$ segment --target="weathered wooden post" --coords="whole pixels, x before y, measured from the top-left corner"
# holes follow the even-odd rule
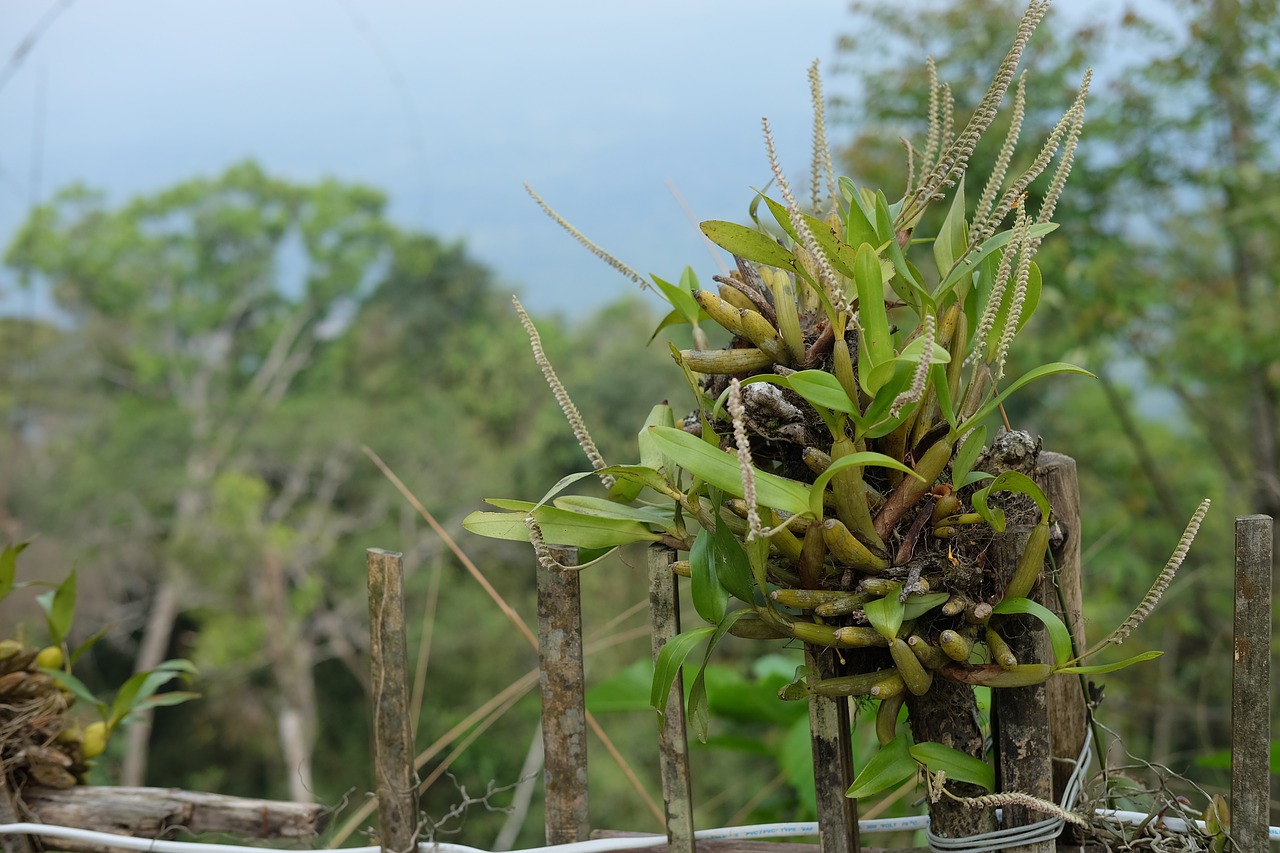
[[[1232,716],[1231,835],[1237,850],[1266,851],[1269,843],[1269,776],[1272,614],[1272,517],[1265,515],[1250,515],[1236,518]]]
[[[692,797],[682,675],[677,674],[664,713],[659,747],[669,853],[695,853]],[[655,544],[648,547],[649,591],[651,610],[651,633],[652,653],[655,665],[663,647],[680,632],[680,617],[678,589],[673,570],[674,552],[665,546]]]
[[[1049,714],[1048,683],[995,690],[992,697],[999,790],[1024,793],[1046,800],[1052,799],[1053,785]],[[999,629],[1020,663],[1043,663],[1052,660],[1045,632],[1037,621],[1028,616],[1005,617]],[[1025,527],[1017,530],[1008,530],[993,541],[991,553],[997,566],[1010,577],[1029,539],[1030,529]],[[1007,805],[1003,807],[1002,828],[1006,829],[1033,824],[1045,819],[1044,815],[1023,806]],[[1014,853],[1054,853],[1055,842],[1051,840],[1009,848]]]
[[[410,713],[403,591],[403,563],[401,553],[372,548],[367,550],[367,569],[369,594],[371,667],[374,710],[373,730],[374,736],[376,791],[378,798],[382,849],[388,853],[416,853],[419,827],[417,796],[418,782],[414,767],[416,753]]]
[[[544,752],[546,838],[549,845],[588,840],[589,832],[586,722],[580,587],[577,570],[548,568],[539,563],[537,570],[538,635]],[[549,550],[551,557],[562,566],[577,566],[577,551],[573,548],[553,546]]]
[[[1034,478],[1050,502],[1054,517],[1051,528],[1050,549],[1054,569],[1040,588],[1038,601],[1062,619],[1072,636],[1074,648],[1082,651],[1087,648],[1084,626],[1081,555],[1082,524],[1076,462],[1072,457],[1052,452],[1041,452]],[[1059,801],[1075,768],[1075,763],[1086,741],[1088,720],[1086,702],[1080,678],[1076,675],[1057,674],[1048,681],[1049,724],[1053,762],[1053,801]]]
[[[822,853],[858,853],[860,846],[856,801],[844,796],[854,779],[850,730],[849,699],[845,697],[825,697],[814,694],[809,696],[809,714],[816,800]],[[840,675],[836,650],[812,645],[805,645],[805,658],[814,679],[824,679]]]

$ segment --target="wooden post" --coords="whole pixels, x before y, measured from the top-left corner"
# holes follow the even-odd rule
[[[15,806],[15,802],[7,781],[7,775],[0,769],[0,823],[16,823],[23,822]],[[22,835],[0,835],[0,850],[4,853],[34,853],[35,849],[30,836]]]
[[[1052,798],[1053,790],[1048,697],[1048,684],[992,690],[992,698],[999,791],[1024,793],[1047,800]],[[1027,616],[1012,616],[994,623],[995,629],[1007,642],[1020,663],[1042,663],[1050,660],[1046,634],[1039,622]],[[1030,534],[1030,527],[1011,529],[994,540],[990,553],[999,578],[1011,577]],[[1023,806],[1005,805],[1001,824],[1004,829],[1029,825],[1043,820],[1046,816]],[[1056,843],[1052,840],[1008,848],[1015,853],[1053,853]]]
[[[659,748],[669,853],[694,853],[694,829],[691,785],[682,675],[677,674],[664,713]],[[655,544],[648,547],[647,554],[650,587],[652,655],[655,663],[664,645],[681,631],[678,590],[673,570],[674,552],[665,546]]]
[[[403,563],[401,553],[372,548],[367,550],[367,566],[369,597],[372,683],[374,711],[375,772],[381,830],[381,847],[387,853],[416,853],[419,826],[417,799],[418,782],[414,767],[416,753],[410,715],[403,589]]]
[[[586,721],[580,589],[578,572],[545,567],[539,563],[536,574],[544,762],[546,837],[548,846],[587,840],[589,833]],[[561,565],[573,567],[577,564],[577,549],[552,546],[549,553]]]
[[[808,698],[816,800],[822,853],[857,853],[860,849],[856,801],[844,796],[854,779],[848,698],[812,695]],[[806,662],[814,678],[829,678],[839,674],[834,650],[806,644]]]
[[[1082,528],[1076,463],[1073,458],[1059,453],[1041,452],[1035,478],[1051,504],[1053,514],[1050,544],[1055,569],[1039,587],[1038,601],[1061,618],[1068,627],[1075,649],[1082,651],[1087,648],[1083,614],[1081,551]],[[1053,802],[1059,802],[1087,737],[1088,714],[1080,676],[1059,673],[1048,681],[1049,718],[1053,761]]]
[[[1269,820],[1269,773],[1272,613],[1272,517],[1264,515],[1250,515],[1236,518],[1232,717],[1231,836],[1236,850],[1268,850]]]

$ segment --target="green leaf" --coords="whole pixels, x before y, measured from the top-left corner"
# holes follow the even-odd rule
[[[997,250],[1007,245],[1012,237],[1012,229],[1008,229],[990,237],[980,246],[963,259],[961,263],[949,272],[937,291],[935,298],[939,303],[943,302],[950,291],[972,274],[985,259]],[[1044,236],[1057,229],[1058,223],[1045,223],[1041,224],[1033,224],[1030,229],[1030,236],[1034,238]]]
[[[987,427],[980,424],[966,440],[952,463],[952,482],[959,489],[985,447],[987,436]]]
[[[799,265],[794,255],[771,237],[751,228],[727,221],[708,220],[701,223],[700,227],[702,231],[712,242],[733,254],[752,261],[783,269],[795,270]]]
[[[685,321],[691,323],[696,323],[700,316],[702,310],[689,291],[671,284],[656,276],[651,274],[650,279],[659,289],[662,294]]]
[[[867,377],[868,393],[875,393],[892,379],[899,363],[910,364],[913,374],[916,365],[920,362],[923,351],[924,338],[916,338],[898,354],[886,362],[875,365]],[[947,349],[935,343],[930,356],[930,364],[945,364],[950,362],[951,358]]]
[[[885,638],[891,640],[896,637],[904,618],[905,607],[896,594],[892,594],[883,598],[875,599],[866,602],[863,607],[868,620],[875,629]]]
[[[903,616],[904,621],[914,620],[925,613],[945,603],[950,597],[949,593],[939,592],[924,594],[913,593],[908,596],[904,605]]]
[[[858,412],[857,406],[849,397],[833,374],[823,370],[803,370],[782,378],[790,388],[810,403],[850,415]]]
[[[0,552],[0,600],[4,599],[13,589],[16,576],[16,556],[28,547],[28,542],[22,542],[15,545],[5,546]]]
[[[604,548],[644,541],[652,542],[661,540],[661,535],[650,531],[646,525],[637,522],[597,517],[545,506],[533,512],[545,539],[548,544],[572,545],[587,549]],[[512,541],[530,541],[529,531],[524,522],[527,512],[490,512],[478,511],[470,514],[463,521],[464,529],[482,536]]]
[[[1029,271],[1028,280],[1018,321],[1015,325],[1015,332],[1020,330],[1030,318],[1040,300],[1042,289],[1042,277],[1038,266],[1032,261]],[[992,324],[993,333],[989,338],[985,357],[989,360],[994,359],[999,346],[1001,335],[994,333],[1004,329],[1011,311],[1015,294],[1015,287],[1007,287],[1002,296],[1002,300]]]
[[[699,741],[706,743],[709,726],[709,711],[706,687],[706,673],[709,660],[715,648],[734,623],[748,613],[755,614],[754,607],[735,611],[721,619],[707,645],[702,663],[694,679],[688,698],[687,717]]]
[[[1127,667],[1131,665],[1155,659],[1163,655],[1163,651],[1153,650],[1114,663],[1082,666],[1076,665],[1055,668],[1054,673],[1087,674],[1101,674],[1116,671]]]
[[[968,421],[961,425],[958,431],[961,435],[973,428],[998,409],[999,405],[1013,393],[1025,385],[1037,379],[1047,376],[1060,373],[1073,373],[1096,378],[1091,372],[1072,364],[1060,362],[1056,362],[1040,366],[1030,371],[1015,381],[1005,390],[984,406]]]
[[[879,258],[871,244],[864,243],[858,248],[855,262],[854,277],[859,299],[859,321],[865,343],[865,349],[859,353],[859,359],[867,358],[872,368],[893,358],[893,346],[884,298],[884,285]],[[875,389],[864,387],[868,394],[875,394]]]
[[[850,246],[859,246],[863,243],[877,245],[882,242],[878,237],[875,229],[861,205],[857,188],[850,188],[850,204],[846,214],[846,229],[845,242]]]
[[[71,629],[73,621],[77,595],[76,574],[74,570],[54,591],[36,597],[45,612],[47,625],[52,645],[61,645]]]
[[[659,654],[650,691],[650,706],[658,711],[660,717],[664,715],[671,689],[680,668],[691,651],[705,639],[715,632],[715,627],[708,626],[686,631],[674,637],[665,644]]]
[[[687,323],[687,320],[678,310],[674,309],[667,313],[654,330],[645,345],[651,344],[662,330],[670,327]]]
[[[49,676],[60,685],[71,692],[78,698],[97,708],[101,716],[105,719],[109,711],[109,706],[96,697],[82,681],[67,671],[60,669],[41,668],[42,672]]]
[[[963,182],[958,182],[951,206],[933,244],[933,253],[940,277],[945,276],[955,263],[966,252],[968,241],[968,231],[965,215],[965,199]]]
[[[133,708],[133,712],[135,712],[149,708],[174,706],[201,697],[199,693],[188,691],[171,691],[161,694],[156,694],[136,703]]]
[[[864,798],[886,790],[910,778],[918,772],[919,766],[910,751],[908,737],[905,733],[897,736],[878,750],[867,762],[846,793],[847,798]]]
[[[821,519],[823,514],[822,505],[823,493],[833,477],[839,472],[852,467],[873,466],[894,469],[920,479],[920,475],[901,462],[881,453],[870,451],[861,451],[837,459],[817,477],[809,493],[809,512],[815,519]]]
[[[1043,519],[1047,519],[1050,511],[1049,503],[1043,492],[1035,482],[1025,475],[1015,471],[1005,471],[993,479],[989,485],[973,493],[972,500],[975,511],[981,515],[996,532],[1004,532],[1006,524],[1005,513],[998,508],[989,507],[990,494],[1003,491],[1025,494],[1035,501]]]
[[[992,609],[994,614],[1025,614],[1033,616],[1040,620],[1048,630],[1055,661],[1060,664],[1071,660],[1073,656],[1071,636],[1066,626],[1058,616],[1037,602],[1024,598],[1009,598],[1003,600]]]
[[[648,525],[658,526],[670,534],[675,532],[673,513],[674,505],[666,508],[650,506],[633,506],[618,503],[609,499],[590,496],[571,495],[555,498],[555,507],[582,514],[604,518],[635,521]]]
[[[989,791],[994,791],[995,779],[994,769],[984,761],[940,743],[932,742],[924,742],[910,747],[910,754],[918,761],[924,764],[931,773],[945,771],[948,780],[966,782],[978,785]]]
[[[689,555],[691,582],[691,593],[695,609],[704,621],[713,624],[720,622],[724,615],[729,595],[727,590],[719,582],[716,576],[716,570],[712,532],[702,528],[695,539]]]
[[[91,649],[104,635],[114,627],[113,623],[100,628],[100,629],[75,648],[70,655],[69,665],[74,666],[81,656]]]
[[[712,553],[716,576],[720,585],[736,598],[749,604],[755,603],[752,582],[752,571],[747,554],[741,542],[737,539],[718,513],[712,539]]]
[[[711,446],[704,441],[680,429],[664,427],[651,427],[650,432],[660,449],[676,463],[698,477],[732,495],[742,497],[741,469],[736,456]],[[805,514],[809,509],[809,490],[804,484],[757,470],[755,475],[757,498],[762,505],[792,514]]]
[[[151,671],[138,673],[125,682],[116,694],[107,723],[112,729],[122,720],[137,709],[146,700],[153,696],[160,687],[176,678],[180,677],[189,670],[165,666],[170,662],[166,662]]]
[[[877,232],[882,240],[886,241],[886,252],[898,275],[888,282],[900,298],[919,313],[925,310],[935,311],[935,304],[932,298],[924,289],[910,264],[906,261],[894,230],[893,218],[883,191],[876,191],[876,222]]]

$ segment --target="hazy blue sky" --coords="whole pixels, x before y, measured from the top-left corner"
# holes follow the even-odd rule
[[[846,0],[647,0],[643,3],[560,0],[538,2],[421,2],[382,0],[79,0],[66,8],[0,90],[0,236],[5,245],[32,202],[75,180],[105,189],[118,201],[252,157],[273,172],[302,181],[329,175],[385,189],[396,221],[465,242],[535,309],[573,311],[607,302],[632,285],[577,247],[523,193],[526,180],[596,241],[642,272],[675,277],[686,263],[711,270],[711,258],[665,184],[675,184],[698,218],[742,218],[751,190],[769,180],[759,129],[761,115],[769,116],[786,169],[799,180],[807,170],[811,121],[805,69],[814,58],[829,66],[838,36],[851,22]],[[0,62],[6,62],[26,34],[63,0],[5,0],[0,6]],[[8,274],[0,274],[0,307],[29,307],[29,297],[15,297]],[[850,82],[827,76],[829,94]]]

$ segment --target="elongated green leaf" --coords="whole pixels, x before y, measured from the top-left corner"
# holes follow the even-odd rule
[[[611,466],[601,470],[596,474],[607,474],[615,477],[615,489],[618,482],[624,481],[638,485],[642,487],[647,486],[660,493],[670,496],[671,489],[662,473],[655,469],[646,465],[627,465],[623,466]],[[623,500],[624,496],[615,495],[612,491],[610,497],[615,500]]]
[[[879,749],[867,762],[846,793],[847,798],[864,798],[886,790],[901,783],[916,774],[919,768],[917,762],[910,753],[908,735],[900,734]]]
[[[950,429],[954,431],[958,427],[946,371],[942,366],[935,364],[930,367],[929,380],[933,388],[942,414]]]
[[[689,291],[665,281],[657,276],[651,274],[650,279],[658,288],[661,293],[686,322],[693,323],[698,320],[701,313],[700,307]]]
[[[137,673],[122,685],[115,697],[107,723],[112,728],[136,709],[140,703],[151,697],[163,685],[184,674],[184,670],[168,668],[162,666],[150,671]]]
[[[953,265],[965,252],[968,242],[968,231],[965,215],[965,199],[963,182],[959,182],[949,211],[933,244],[933,252],[940,278],[945,277]]]
[[[850,205],[846,213],[846,227],[845,242],[850,246],[859,246],[863,243],[877,245],[881,243],[871,222],[861,205],[859,195],[856,188],[851,188],[849,192]]]
[[[650,432],[660,449],[677,464],[698,477],[732,495],[742,497],[741,469],[737,457],[711,446],[706,442],[679,429],[663,427],[651,427]],[[758,501],[766,506],[792,514],[805,514],[809,509],[809,488],[803,484],[757,470],[755,475]]]
[[[885,306],[883,282],[879,258],[871,244],[864,243],[858,248],[854,268],[854,278],[859,298],[859,320],[866,346],[859,354],[859,359],[867,358],[872,368],[893,358],[893,345]],[[874,389],[863,388],[870,394],[874,394]]]
[[[1113,663],[1094,665],[1075,665],[1055,668],[1055,673],[1084,674],[1103,674],[1119,670],[1135,664],[1155,659],[1163,655],[1163,651],[1153,650]]]
[[[0,600],[4,599],[13,589],[16,575],[16,559],[18,554],[25,550],[29,543],[22,542],[15,545],[5,546],[0,552]]]
[[[835,474],[852,467],[871,466],[887,468],[900,471],[918,479],[923,479],[915,471],[901,462],[881,453],[870,451],[861,451],[840,458],[832,462],[825,471],[817,477],[809,493],[809,512],[814,518],[821,519],[823,514],[822,507],[823,493]]]
[[[972,501],[974,508],[991,526],[997,532],[1003,532],[1006,524],[1005,513],[998,508],[989,506],[990,495],[1003,491],[1025,494],[1035,501],[1043,519],[1048,517],[1050,510],[1049,503],[1043,492],[1035,482],[1025,475],[1015,471],[1004,471],[987,486],[973,494]]]
[[[1038,267],[1033,261],[1029,269],[1028,279],[1018,321],[1015,325],[1015,332],[1020,330],[1030,318],[1038,304],[1042,293],[1042,277]],[[994,359],[999,347],[1001,335],[995,333],[1003,330],[1006,326],[1009,314],[1012,309],[1015,295],[1015,288],[1011,286],[1006,288],[992,325],[993,333],[988,340],[985,356],[989,361]]]
[[[114,627],[114,624],[109,623],[101,628],[83,642],[72,651],[69,660],[69,665],[73,667],[82,655],[88,651],[109,631]]]
[[[989,238],[973,252],[966,256],[961,263],[948,272],[945,279],[940,286],[935,297],[939,303],[943,302],[950,291],[972,274],[983,261],[995,251],[1007,245],[1012,237],[1012,228],[1001,232]],[[1033,224],[1030,229],[1030,234],[1033,238],[1042,237],[1057,229],[1058,223]]]
[[[689,653],[703,641],[716,631],[716,627],[707,626],[681,633],[667,642],[659,654],[650,693],[650,706],[658,711],[660,718],[664,715],[671,689],[677,675]]]
[[[903,621],[905,609],[897,594],[892,594],[883,598],[867,601],[863,606],[864,612],[872,626],[885,638],[890,640],[896,637]]]
[[[637,435],[637,439],[640,461],[639,468],[645,468],[654,473],[667,468],[665,458],[653,443],[647,428],[654,425],[674,426],[674,415],[671,406],[664,402],[653,407]],[[628,503],[636,498],[648,483],[639,477],[631,476],[619,476],[615,474],[615,481],[609,496],[611,500],[623,503]]]
[[[132,711],[136,712],[149,708],[175,706],[200,697],[201,694],[190,691],[172,691],[161,694],[152,695],[135,703]]]
[[[692,600],[696,611],[703,620],[714,625],[723,619],[729,596],[728,592],[717,579],[712,532],[704,528],[698,534],[691,549],[689,557]]]
[[[986,425],[980,425],[967,439],[954,459],[952,467],[953,483],[960,488],[985,447],[987,436],[987,429]]]
[[[1061,664],[1073,659],[1072,642],[1068,628],[1057,615],[1038,603],[1025,598],[1012,598],[1003,600],[992,609],[995,614],[1025,614],[1033,616],[1041,621],[1049,632],[1051,644],[1056,663]]]
[[[748,604],[755,603],[752,584],[752,571],[747,554],[742,544],[733,534],[718,513],[712,540],[712,552],[717,579],[721,586],[735,597]]]
[[[904,605],[903,616],[904,621],[913,620],[946,602],[950,597],[948,593],[940,592],[924,594],[913,593],[909,595]]]
[[[581,514],[621,520],[636,521],[645,524],[657,526],[669,533],[675,533],[675,525],[673,515],[674,504],[666,508],[647,506],[632,506],[618,503],[612,500],[590,496],[571,495],[556,498],[554,504],[558,508]]]
[[[925,765],[932,774],[944,770],[948,780],[968,782],[978,785],[989,791],[994,791],[995,779],[994,769],[984,761],[940,743],[932,742],[923,742],[910,747],[911,756]]]
[[[650,531],[646,525],[631,521],[596,517],[545,506],[533,513],[548,544],[574,545],[581,548],[605,548],[642,541],[660,541],[661,535]],[[529,541],[529,531],[524,522],[528,511],[499,513],[478,511],[470,514],[463,521],[464,528],[478,535],[512,541]]]
[[[670,327],[687,323],[688,321],[678,310],[674,309],[667,313],[655,328],[647,342],[646,346],[652,343],[661,331]]]
[[[712,242],[733,254],[752,261],[783,269],[796,270],[798,264],[793,254],[771,237],[751,228],[727,221],[708,220],[701,223],[700,227],[703,232]]]
[[[707,644],[702,663],[694,679],[688,698],[687,717],[694,732],[700,742],[706,743],[709,726],[709,713],[706,686],[706,675],[708,663],[715,648],[735,622],[748,613],[755,614],[754,607],[735,611],[724,616],[720,621]]]
[[[809,402],[836,411],[848,414],[857,413],[858,409],[833,374],[822,370],[802,370],[783,378],[786,382],[787,386]]]
[[[924,338],[916,338],[899,353],[888,361],[876,365],[869,373],[867,383],[874,390],[868,393],[874,393],[886,384],[893,376],[897,368],[897,363],[904,363],[911,366],[913,373],[915,366],[920,362],[923,351]],[[950,362],[951,358],[947,349],[935,343],[932,349],[930,359],[930,364],[945,364]]]
[[[935,311],[937,306],[931,295],[924,290],[919,275],[906,259],[899,244],[893,225],[893,214],[882,191],[877,191],[875,199],[876,203],[876,231],[885,242],[885,251],[898,275],[888,281],[895,293],[919,314],[926,310]]]
[[[69,633],[73,623],[77,594],[76,572],[72,571],[64,581],[51,593],[42,594],[38,600],[45,611],[48,630],[53,645],[60,645]]]
[[[1054,374],[1065,373],[1078,374],[1096,378],[1091,372],[1072,364],[1060,362],[1056,362],[1040,366],[1030,371],[1015,381],[1006,389],[984,406],[968,421],[960,425],[959,432],[962,434],[973,428],[998,409],[999,405],[1012,394],[1025,385],[1037,379]]]
[[[105,719],[109,711],[109,706],[96,697],[82,681],[70,673],[60,669],[41,668],[41,671],[49,676],[61,686],[70,691],[78,698],[97,708],[101,716]]]

